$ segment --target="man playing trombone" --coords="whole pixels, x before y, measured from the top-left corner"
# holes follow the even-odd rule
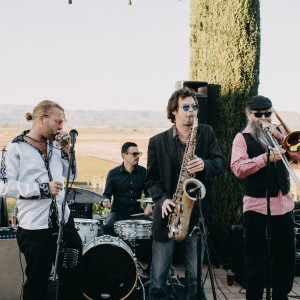
[[[294,218],[293,213],[294,204],[289,192],[290,188],[289,174],[292,170],[284,160],[286,155],[293,161],[300,161],[300,153],[286,151],[282,146],[288,133],[281,126],[277,127],[271,123],[272,103],[268,98],[261,96],[255,96],[247,99],[246,112],[248,120],[247,126],[242,132],[237,134],[233,142],[231,162],[231,167],[236,177],[244,179],[243,222],[245,241],[245,268],[246,290],[246,299],[251,300],[262,299],[267,275],[266,262],[269,254],[268,245],[266,241],[266,227],[268,232],[271,260],[271,272],[272,300],[283,300],[288,299],[288,294],[292,290],[294,274],[295,260]],[[266,195],[267,189],[270,197],[270,217],[268,220]],[[270,164],[269,189],[267,183],[267,171],[268,149],[270,154],[269,158]],[[279,145],[275,149],[274,143]]]

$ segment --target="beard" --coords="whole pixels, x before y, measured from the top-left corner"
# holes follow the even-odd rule
[[[258,144],[262,146],[263,149],[268,150],[268,149],[264,142],[262,142],[262,138],[264,138],[268,143],[271,147],[274,147],[273,143],[268,134],[267,135],[267,131],[263,129],[262,128],[259,123],[255,123],[253,120],[249,120],[248,123],[248,125],[250,129],[250,133],[254,139]]]

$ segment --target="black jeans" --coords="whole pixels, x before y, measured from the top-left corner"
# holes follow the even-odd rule
[[[293,212],[289,212],[284,215],[270,217],[269,231],[271,262],[271,274],[272,300],[288,300],[287,296],[292,289],[294,276],[295,260],[295,240],[294,219]],[[252,211],[244,212],[244,218],[243,222],[245,239],[245,268],[246,290],[246,300],[262,300],[264,288],[266,285],[266,261],[268,253],[266,237],[267,216]]]
[[[24,254],[26,262],[26,268],[25,272],[27,277],[23,290],[23,300],[42,300],[46,299],[47,287],[52,268],[52,265],[55,261],[57,245],[57,236],[58,229],[27,230],[19,227],[17,231],[17,240],[20,251]],[[63,235],[65,248],[71,248],[79,250],[78,259],[78,263],[73,268],[65,268],[60,261],[58,273],[61,282],[60,289],[60,300],[76,300],[82,299],[83,288],[82,267],[82,242],[78,233],[74,226],[74,223],[71,217],[64,227]]]

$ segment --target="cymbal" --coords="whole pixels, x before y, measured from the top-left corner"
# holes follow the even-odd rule
[[[153,203],[153,201],[151,197],[149,197],[147,198],[137,199],[138,202],[149,203]]]
[[[101,195],[97,194],[97,193],[82,189],[74,188],[70,188],[67,196],[67,200],[69,204],[78,203],[98,203],[103,201],[104,199]]]

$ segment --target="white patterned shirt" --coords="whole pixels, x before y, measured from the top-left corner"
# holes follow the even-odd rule
[[[67,175],[69,164],[68,155],[63,151],[56,141],[47,141],[47,161],[39,149],[28,143],[23,137],[29,131],[25,131],[17,137],[2,150],[0,170],[0,196],[7,198],[17,198],[17,203],[19,227],[26,229],[33,230],[49,228],[49,215],[50,205],[53,199],[57,206],[59,219],[61,221],[62,212],[61,210],[65,192],[60,190],[59,194],[51,199],[49,184],[50,181],[58,181],[64,184],[64,179]],[[76,161],[70,173],[70,180],[76,178],[77,172]],[[66,204],[64,218],[67,223],[70,213],[68,206]]]

